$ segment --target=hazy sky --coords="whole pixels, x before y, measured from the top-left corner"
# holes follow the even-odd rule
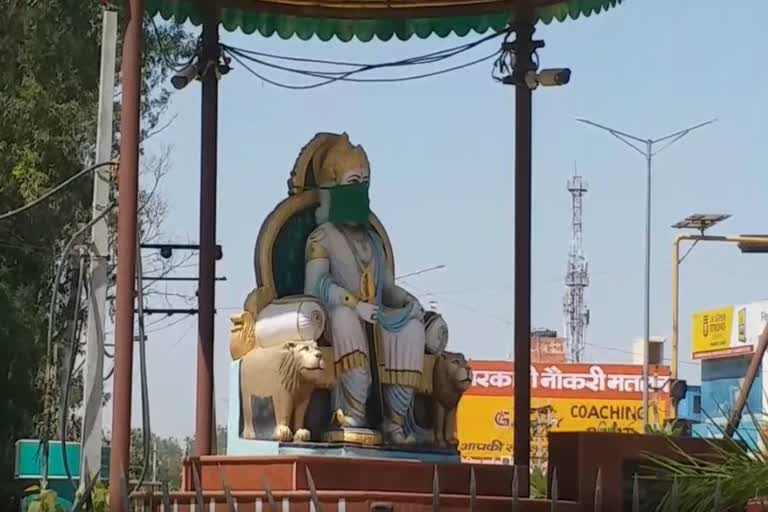
[[[732,234],[766,232],[765,201],[759,198],[768,190],[764,127],[768,106],[768,73],[760,54],[768,45],[768,34],[764,29],[768,5],[758,0],[741,0],[738,10],[712,0],[634,0],[599,16],[540,27],[536,35],[547,41],[539,56],[543,67],[571,67],[571,84],[534,92],[533,325],[562,330],[563,277],[570,237],[570,198],[565,185],[576,164],[590,184],[584,203],[584,242],[592,276],[586,297],[591,311],[587,353],[588,361],[629,362],[632,339],[642,335],[645,164],[641,156],[608,135],[573,121],[581,116],[651,139],[717,116],[720,122],[693,134],[662,153],[654,162],[652,241],[652,335],[669,336],[671,324],[672,223],[695,212],[726,212],[734,216],[715,231]],[[219,423],[225,423],[227,405],[229,316],[238,310],[255,283],[252,261],[253,248],[261,221],[286,194],[286,180],[300,148],[318,131],[346,131],[367,150],[372,165],[372,206],[387,228],[394,245],[398,275],[442,264],[446,269],[405,280],[426,304],[436,300],[451,329],[450,347],[474,358],[505,358],[512,348],[514,91],[491,80],[491,63],[483,64],[428,80],[391,84],[338,84],[307,91],[291,91],[267,85],[238,66],[221,81],[218,193],[218,241],[225,251],[217,273],[228,278],[217,287],[216,354],[216,404]],[[683,263],[681,282],[681,375],[698,382],[699,366],[690,362],[690,314],[698,309],[768,297],[766,259],[758,255],[742,255],[733,247],[701,244]],[[194,430],[196,318],[172,318],[149,328],[149,373],[153,430],[162,435],[187,435]],[[169,114],[178,116],[172,126],[152,141],[150,153],[170,146],[172,167],[161,188],[171,206],[165,227],[168,241],[198,240],[200,89],[196,83],[175,95]],[[349,43],[271,39],[224,32],[221,39],[230,45],[295,56],[374,62],[395,60],[461,44],[481,36],[396,42]],[[496,40],[471,53],[425,71],[457,64],[493,51]],[[268,77],[298,83],[303,79],[262,69]],[[133,424],[139,424],[139,388],[135,388]],[[108,410],[104,428],[112,427]],[[396,70],[374,76],[396,76]]]

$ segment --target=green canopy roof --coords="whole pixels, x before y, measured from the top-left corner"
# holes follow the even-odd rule
[[[513,10],[519,5],[519,0],[259,0],[237,0],[221,5],[221,23],[227,31],[240,30],[247,34],[257,32],[266,37],[277,35],[285,40],[296,36],[305,41],[316,35],[320,40],[327,41],[335,37],[344,42],[356,38],[363,42],[376,38],[387,42],[394,36],[403,41],[415,36],[425,38],[434,35],[445,37],[453,34],[463,36],[471,32],[484,33],[490,29],[501,30],[514,20]],[[536,21],[548,24],[554,20],[561,21],[599,13],[618,4],[623,0],[534,0]],[[178,21],[199,25],[202,21],[198,2],[187,0],[147,0],[147,9],[151,15],[159,14],[166,20],[173,18]]]

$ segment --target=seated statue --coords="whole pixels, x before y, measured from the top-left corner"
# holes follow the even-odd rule
[[[382,429],[387,439],[396,444],[406,443],[409,437],[406,420],[422,375],[425,346],[424,310],[416,298],[395,284],[392,271],[386,267],[383,241],[369,223],[369,200],[370,168],[365,152],[360,146],[353,146],[346,135],[331,138],[316,152],[313,160],[320,200],[315,216],[318,226],[309,236],[306,247],[305,293],[319,298],[326,308],[338,380],[331,399],[340,427],[367,427],[366,404],[372,387],[371,348],[375,349],[385,409]],[[370,343],[368,330],[373,332],[374,343]]]
[[[230,348],[233,360],[241,361],[248,352],[293,343],[316,342],[326,363],[321,377],[315,380],[316,389],[327,394],[311,399],[323,408],[327,423],[314,421],[318,409],[310,404],[306,420],[312,424],[312,440],[318,440],[323,430],[343,433],[340,437],[324,436],[332,441],[351,442],[362,431],[380,432],[389,445],[422,441],[414,410],[416,394],[422,399],[433,393],[433,367],[448,343],[448,328],[439,313],[425,312],[417,298],[395,284],[393,251],[385,229],[369,208],[370,165],[364,149],[351,143],[346,134],[319,133],[302,149],[289,179],[289,196],[278,205],[262,224],[256,247],[255,260],[257,287],[246,299],[244,311],[234,316]],[[240,392],[244,389],[243,379],[256,378],[254,368],[240,375]],[[422,404],[418,411],[432,409]]]

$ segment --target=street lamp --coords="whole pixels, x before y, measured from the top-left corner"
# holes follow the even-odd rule
[[[678,379],[679,357],[679,340],[678,336],[679,330],[678,324],[679,320],[679,266],[700,240],[694,238],[693,243],[681,258],[679,251],[680,241],[684,239],[691,239],[684,235],[675,238],[673,252],[673,271],[672,275],[673,303],[672,333],[671,346],[671,363],[670,373],[673,381]],[[731,217],[729,214],[693,214],[674,224],[670,227],[677,229],[690,229],[699,231],[700,236],[704,236],[706,230],[723,221]]]
[[[682,234],[675,237],[673,244],[672,290],[673,296],[671,356],[671,379],[678,379],[679,355],[678,345],[679,341],[679,265],[690,252],[693,247],[700,242],[728,243],[736,244],[742,253],[768,253],[768,235],[713,236],[704,234],[704,230],[731,216],[729,215],[709,215],[708,225],[703,229],[695,223],[700,222],[692,216],[672,226],[676,228],[690,228],[699,230],[701,234]],[[681,258],[679,253],[680,243],[687,240],[694,243]]]
[[[579,118],[578,121],[606,131],[635,150],[646,158],[646,190],[645,263],[644,335],[643,378],[644,383],[643,390],[643,419],[645,428],[648,424],[649,405],[648,401],[649,355],[650,333],[650,287],[651,207],[651,181],[652,161],[653,157],[693,131],[713,123],[716,119],[701,123],[656,139],[643,139],[585,119]],[[654,146],[661,143],[665,143],[658,150],[654,151]],[[639,147],[635,144],[645,145]]]

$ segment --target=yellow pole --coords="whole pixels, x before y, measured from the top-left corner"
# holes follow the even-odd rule
[[[680,241],[685,237],[681,236],[677,236],[674,240],[673,247],[672,287],[672,328],[671,351],[671,379],[678,379],[679,349],[679,279],[679,253]]]
[[[683,236],[678,236],[674,238],[673,249],[672,286],[672,328],[671,351],[671,363],[670,367],[671,379],[678,379],[679,351],[679,267],[680,263],[679,252],[680,242]],[[671,411],[671,419],[677,419],[677,404],[675,404]]]

